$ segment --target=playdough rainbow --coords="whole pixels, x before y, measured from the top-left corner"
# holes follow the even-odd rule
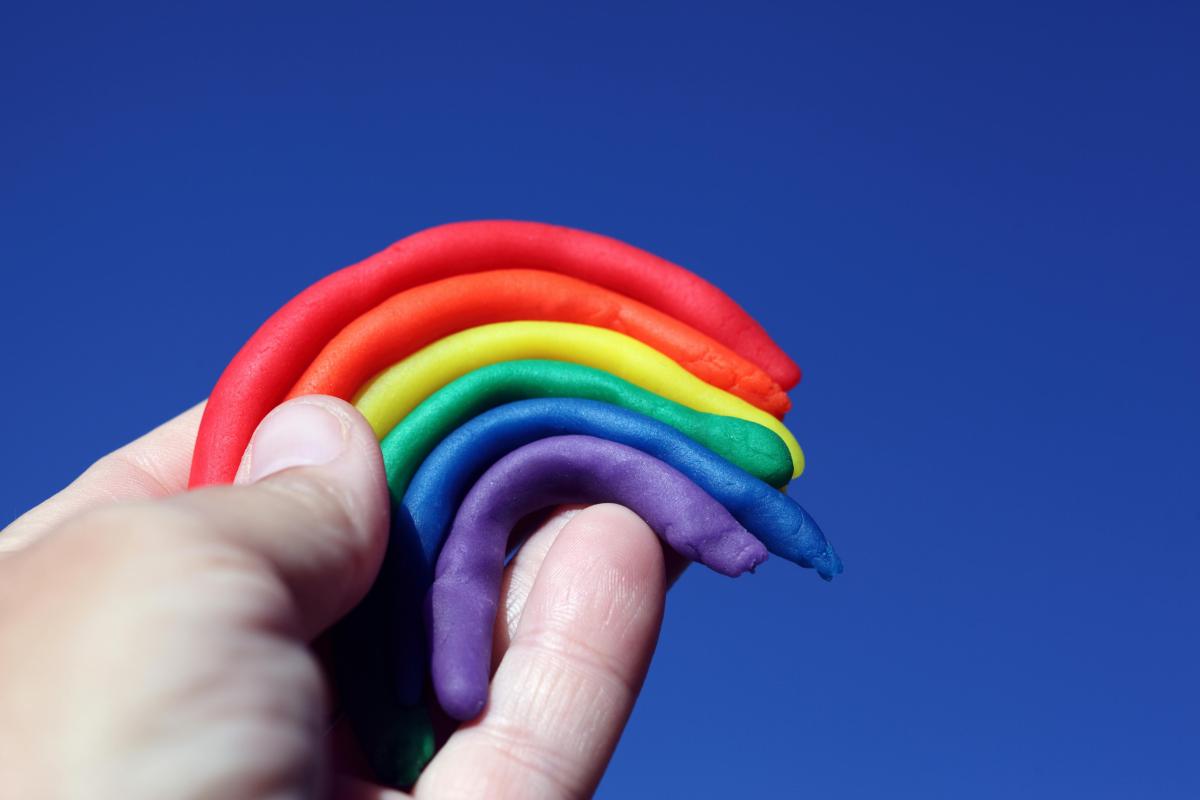
[[[489,221],[452,224],[424,231],[309,287],[272,316],[234,357],[211,394],[198,434],[190,485],[231,482],[254,429],[274,405],[291,396],[324,392],[353,401],[379,435],[393,503],[391,540],[381,573],[366,600],[334,630],[334,672],[341,702],[380,781],[410,785],[435,749],[433,726],[426,708],[428,678],[441,708],[455,719],[468,719],[485,707],[492,628],[509,532],[522,516],[559,503],[614,501],[630,506],[675,550],[730,576],[752,569],[773,553],[831,578],[842,570],[840,560],[808,513],[778,489],[803,471],[804,453],[781,421],[800,371],[735,302],[693,273],[632,246],[591,233],[530,222]],[[428,599],[430,639],[421,612]]]

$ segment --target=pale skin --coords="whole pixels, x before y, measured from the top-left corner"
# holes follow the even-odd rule
[[[13,522],[0,538],[0,796],[39,798],[333,798],[360,800],[405,797],[354,775],[321,665],[310,644],[363,597],[379,567],[386,540],[387,494],[379,449],[370,428],[350,405],[332,398],[306,396],[277,408],[257,431],[234,485],[184,492],[201,405],[98,461],[69,487]],[[455,732],[412,790],[417,798],[573,798],[590,796],[606,767],[638,694],[658,637],[667,586],[682,566],[633,513],[615,505],[560,511],[532,536],[506,571],[489,704],[480,717]]]

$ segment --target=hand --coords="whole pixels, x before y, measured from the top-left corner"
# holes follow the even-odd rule
[[[286,402],[261,424],[239,472],[237,485],[184,492],[200,406],[96,463],[69,487],[16,521],[0,535],[0,795],[7,797],[235,798],[300,797],[384,798],[402,795],[339,774],[328,734],[331,715],[322,669],[309,644],[364,596],[379,567],[386,539],[386,485],[378,446],[366,422],[347,403],[322,396]],[[581,797],[594,791],[633,705],[656,642],[668,580],[661,546],[645,524],[624,508],[609,505],[558,514],[529,540],[506,571],[503,619],[497,622],[495,671],[488,708],[450,738],[415,786],[416,797]]]

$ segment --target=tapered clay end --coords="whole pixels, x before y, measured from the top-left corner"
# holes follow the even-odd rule
[[[487,685],[480,687],[475,682],[456,672],[451,672],[435,679],[434,683],[439,704],[450,717],[462,721],[471,720],[481,713],[486,703]]]

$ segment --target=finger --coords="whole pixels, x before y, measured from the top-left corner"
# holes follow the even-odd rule
[[[379,446],[369,425],[348,403],[331,397],[307,396],[281,405],[262,421],[245,455],[234,486],[211,487],[180,494],[156,505],[200,528],[204,536],[215,538],[259,559],[288,589],[302,636],[313,637],[345,613],[364,596],[380,567],[387,535],[388,506],[386,481]]]
[[[518,627],[526,602],[535,582],[537,574],[547,554],[564,526],[586,506],[571,505],[559,508],[522,544],[505,569],[501,586],[501,613],[497,615],[493,638],[493,672],[498,665]]]
[[[599,505],[584,510],[565,523],[542,562],[509,648],[493,679],[489,705],[476,721],[456,732],[417,783],[417,797],[465,796],[570,798],[590,796],[610,757],[643,681],[661,623],[666,585],[662,548],[646,524],[628,510],[614,505]]]
[[[586,506],[571,505],[562,507],[541,526],[521,547],[510,561],[505,570],[501,589],[502,613],[498,616],[493,635],[493,672],[499,664],[517,630],[526,603],[544,559],[566,523]],[[668,587],[672,586],[691,562],[669,547],[664,547],[663,552]]]
[[[202,402],[136,440],[101,458],[66,488],[17,519],[0,533],[0,554],[24,547],[66,519],[81,512],[119,501],[163,497],[186,489],[196,432],[206,403]]]

